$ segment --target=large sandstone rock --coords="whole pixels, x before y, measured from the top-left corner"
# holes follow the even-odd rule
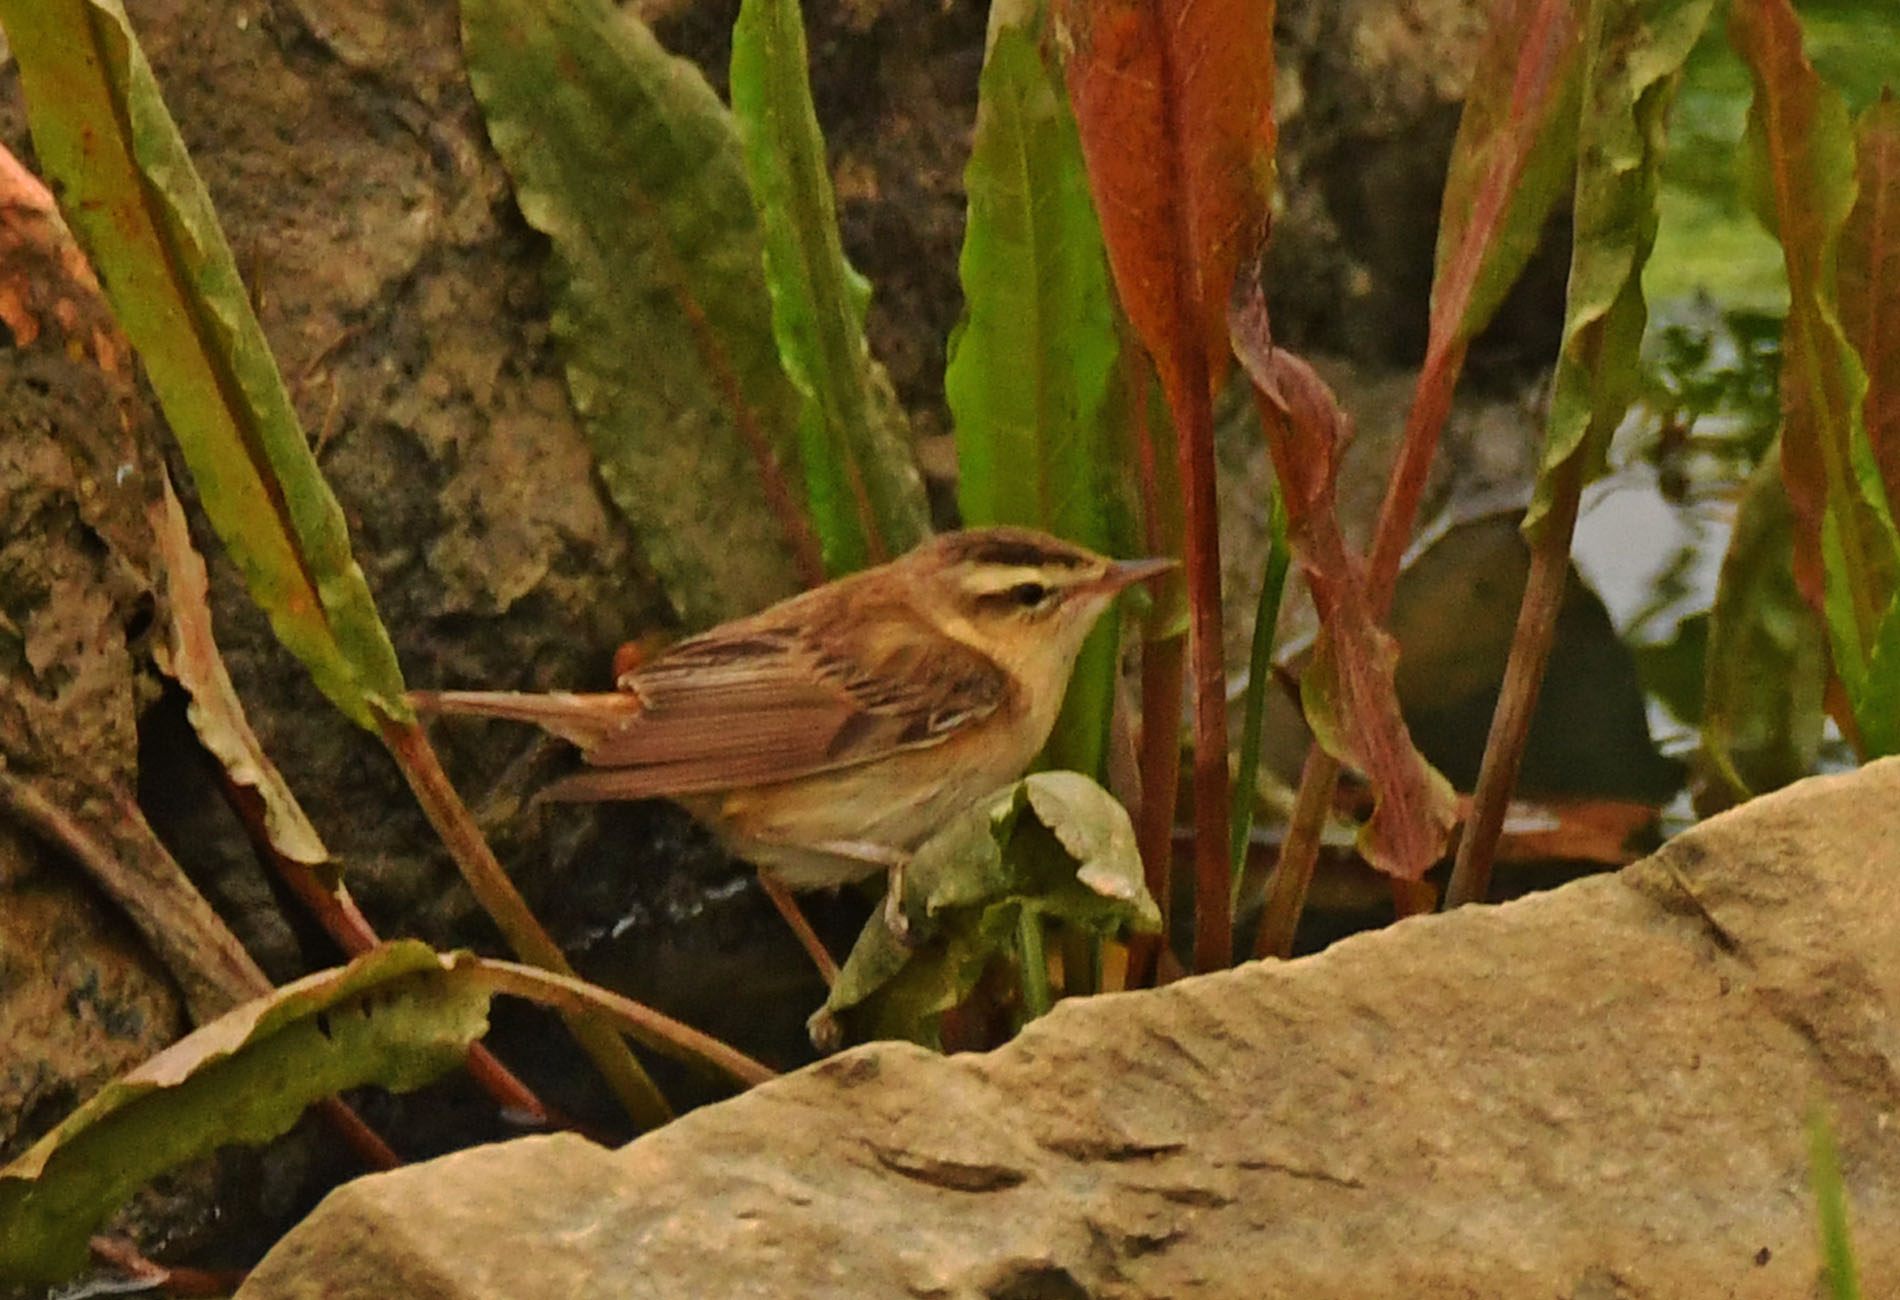
[[[334,1194],[255,1271],[240,1297],[907,1296],[1565,1297],[1569,1300],[1816,1295],[1818,1252],[1804,1141],[1810,1107],[1829,1109],[1842,1147],[1866,1295],[1900,1294],[1900,1148],[1886,1128],[1900,1096],[1895,1015],[1900,999],[1900,761],[1806,783],[1704,825],[1629,870],[1512,904],[1411,921],[1291,964],[1259,964],[1149,993],[1067,1004],[996,1053],[941,1059],[907,1046],[868,1046],[695,1114],[615,1153],[563,1135],[485,1148],[350,1184]]]

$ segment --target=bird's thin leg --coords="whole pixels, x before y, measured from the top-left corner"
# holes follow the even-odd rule
[[[815,964],[828,989],[835,984],[839,969],[834,959],[805,916],[793,897],[789,887],[771,873],[763,870],[759,872],[759,881],[765,893],[777,909]]]
[[[906,869],[912,856],[908,851],[873,841],[839,840],[822,842],[808,846],[819,851],[884,867],[888,873],[887,891],[883,908],[885,921],[893,936],[907,948],[910,943],[910,926],[902,905]]]

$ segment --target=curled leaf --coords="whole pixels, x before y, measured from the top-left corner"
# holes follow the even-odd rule
[[[247,1003],[197,1030],[104,1088],[0,1173],[0,1278],[46,1283],[61,1280],[84,1265],[88,1235],[135,1190],[167,1169],[234,1142],[262,1143],[288,1130],[313,1101],[369,1081],[400,1091],[418,1087],[454,1067],[486,1029],[487,989],[460,973],[461,959],[439,956],[420,942],[404,941],[371,952],[344,967],[317,973]]]
[[[188,524],[168,477],[163,477],[163,495],[151,508],[152,526],[163,568],[168,638],[154,650],[160,669],[177,680],[190,697],[187,715],[202,744],[224,768],[232,782],[253,791],[262,803],[264,829],[274,847],[287,859],[312,867],[329,861],[327,848],[252,730],[213,635],[207,570],[191,541]]]
[[[1125,810],[1098,784],[1072,771],[1034,773],[954,819],[916,851],[905,873],[904,910],[910,921],[911,945],[898,942],[881,914],[866,925],[813,1024],[814,1037],[824,1034],[845,1014],[869,1036],[905,1038],[935,1046],[940,1018],[967,997],[991,960],[1010,950],[1022,916],[1049,917],[1108,937],[1125,929],[1158,930],[1160,914],[1145,885],[1132,824]]]
[[[1442,855],[1457,813],[1452,788],[1418,753],[1403,722],[1394,682],[1398,649],[1372,615],[1364,566],[1348,547],[1338,526],[1335,498],[1339,457],[1350,436],[1350,423],[1328,388],[1307,363],[1271,343],[1263,298],[1256,285],[1238,294],[1231,317],[1235,350],[1252,383],[1287,511],[1289,544],[1305,573],[1322,628],[1315,655],[1302,684],[1302,703],[1319,744],[1330,754],[1366,775],[1374,790],[1376,808],[1360,836],[1360,850],[1373,866],[1404,879],[1419,880]]]

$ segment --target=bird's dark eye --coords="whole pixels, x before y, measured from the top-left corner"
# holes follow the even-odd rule
[[[1043,603],[1050,593],[1046,586],[1040,583],[1028,582],[1013,586],[1009,592],[1010,597],[1016,604],[1025,608],[1032,608]]]

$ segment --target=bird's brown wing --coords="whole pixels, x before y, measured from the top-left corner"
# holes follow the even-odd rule
[[[621,687],[639,699],[640,708],[583,746],[585,760],[594,770],[559,783],[545,793],[552,798],[628,798],[705,793],[855,765],[904,749],[934,745],[1007,705],[1009,678],[993,660],[918,623],[907,611],[855,611],[848,623],[809,619],[753,620],[695,638],[623,677]]]

